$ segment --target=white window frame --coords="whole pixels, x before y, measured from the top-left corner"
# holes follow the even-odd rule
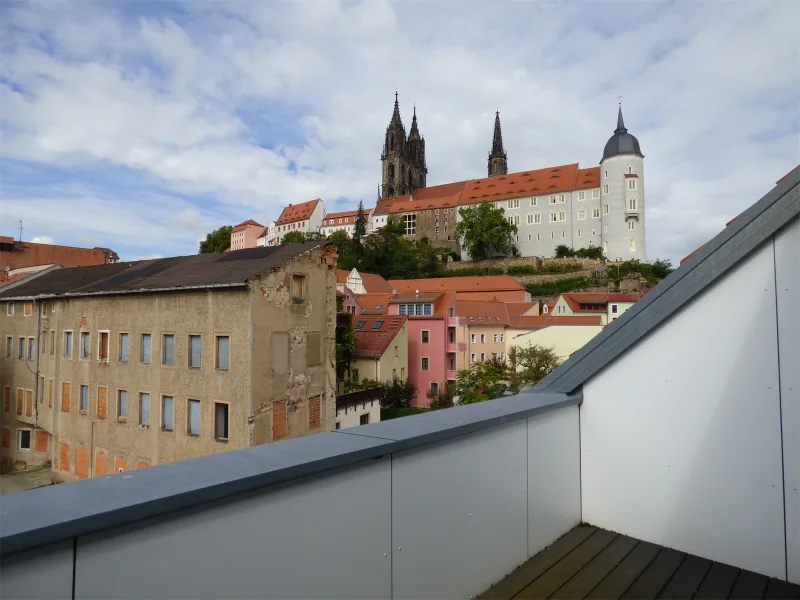
[[[586,218],[586,211],[582,209],[583,210],[579,210],[578,215],[578,220],[585,220]]]
[[[15,315],[15,303],[13,302],[8,302],[6,306],[6,316],[10,317]]]
[[[606,195],[609,193],[609,186],[608,184],[604,184],[603,189],[603,194]]]
[[[631,231],[635,230],[635,223],[637,223],[633,220],[629,220],[628,223],[628,230],[632,230]]]
[[[423,372],[429,372],[430,370],[430,357],[426,356],[421,356],[420,359],[420,371]],[[425,365],[423,361],[427,361],[427,368]]]
[[[430,342],[430,330],[421,330],[420,333],[420,343],[423,344],[428,345]],[[427,333],[427,341],[425,341],[426,335]]]
[[[634,178],[629,178],[628,181],[628,190],[636,190],[636,179]]]
[[[34,437],[33,430],[29,428],[17,428],[17,450],[24,452],[30,452],[34,451]],[[21,445],[21,433],[28,430],[29,434],[29,447],[24,449]]]
[[[585,191],[579,191],[578,194],[578,199],[579,201],[583,201],[586,199],[586,195]]]
[[[486,336],[483,332],[481,335],[480,333],[480,342],[481,344],[485,344],[486,342]]]
[[[596,188],[592,190],[592,198],[595,199],[599,198],[600,196],[600,189],[598,188]]]
[[[630,211],[636,211],[637,209],[637,198],[629,198],[628,206]]]

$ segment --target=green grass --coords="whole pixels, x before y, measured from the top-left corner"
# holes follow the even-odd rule
[[[415,407],[410,407],[406,408],[381,408],[381,421],[383,421],[427,412],[427,408]]]

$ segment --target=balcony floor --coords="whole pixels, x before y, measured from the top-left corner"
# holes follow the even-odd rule
[[[482,594],[479,598],[496,600],[555,598],[641,599],[670,598],[680,599],[701,598],[800,598],[800,586],[754,573],[587,525],[579,525]]]

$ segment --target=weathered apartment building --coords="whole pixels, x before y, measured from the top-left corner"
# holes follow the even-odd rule
[[[51,461],[54,479],[69,481],[332,430],[335,419],[335,248],[328,244],[308,243],[285,246],[55,270],[0,292],[0,372],[2,445],[0,452],[3,468],[23,468]]]

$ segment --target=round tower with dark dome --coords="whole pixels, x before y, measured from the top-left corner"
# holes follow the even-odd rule
[[[629,133],[624,123],[620,104],[618,114],[617,127],[605,146],[600,164],[601,198],[601,237],[604,254],[609,260],[630,260],[635,259],[647,262],[645,243],[645,200],[643,156],[637,137]]]

